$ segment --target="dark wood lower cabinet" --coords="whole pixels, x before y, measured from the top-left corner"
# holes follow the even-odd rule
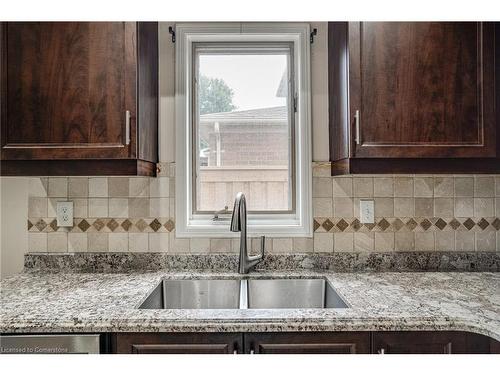
[[[111,341],[112,352],[119,354],[234,354],[243,352],[242,334],[238,333],[138,333],[115,334]]]
[[[119,333],[111,335],[111,352],[121,354],[288,354],[447,354],[477,354],[500,353],[500,342],[483,335],[461,332],[412,332],[285,332],[245,333]]]

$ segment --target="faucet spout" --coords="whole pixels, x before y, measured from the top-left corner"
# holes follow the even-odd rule
[[[261,254],[254,256],[249,256],[247,246],[247,219],[246,200],[245,195],[240,191],[236,196],[231,221],[230,230],[234,232],[241,232],[240,241],[240,250],[238,272],[242,274],[248,273],[250,269],[254,267],[264,259],[265,243],[265,237],[261,236]]]

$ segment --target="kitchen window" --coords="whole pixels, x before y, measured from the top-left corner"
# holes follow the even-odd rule
[[[236,194],[241,191],[247,196],[249,234],[275,236],[307,236],[312,234],[311,189],[309,56],[308,25],[280,23],[250,24],[176,24],[176,233],[178,237],[206,236],[211,237],[234,236],[228,229],[230,215]]]

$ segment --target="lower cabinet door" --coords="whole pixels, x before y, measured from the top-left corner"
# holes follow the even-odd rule
[[[467,352],[467,338],[465,333],[457,332],[373,332],[373,353],[378,354],[455,354]]]
[[[245,334],[245,353],[252,354],[366,354],[370,353],[370,332],[311,332],[309,333],[289,332],[287,333],[257,333]]]
[[[171,333],[120,333],[114,335],[112,342],[113,353],[122,354],[234,354],[241,353],[243,348],[242,341],[242,334],[236,333]]]

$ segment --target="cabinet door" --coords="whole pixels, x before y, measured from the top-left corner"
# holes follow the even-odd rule
[[[466,353],[467,349],[466,338],[466,334],[457,332],[375,332],[373,335],[373,353],[378,354],[449,354]]]
[[[363,22],[349,24],[349,92],[350,98],[351,148],[355,157],[411,158],[494,157],[497,152],[495,122],[495,76],[494,72],[495,52],[494,23],[456,22]]]
[[[157,333],[121,333],[115,335],[112,341],[113,352],[120,354],[235,354],[242,351],[242,336],[238,333],[227,333],[222,334],[218,333]]]
[[[259,333],[245,334],[245,352],[252,354],[343,354],[370,353],[370,333],[361,332],[348,332],[344,333],[336,332],[322,332],[300,333],[295,332],[293,333]]]
[[[2,160],[129,158],[135,156],[136,70],[136,24],[119,22],[11,22],[2,24]],[[126,128],[126,111],[130,111],[130,129]]]

